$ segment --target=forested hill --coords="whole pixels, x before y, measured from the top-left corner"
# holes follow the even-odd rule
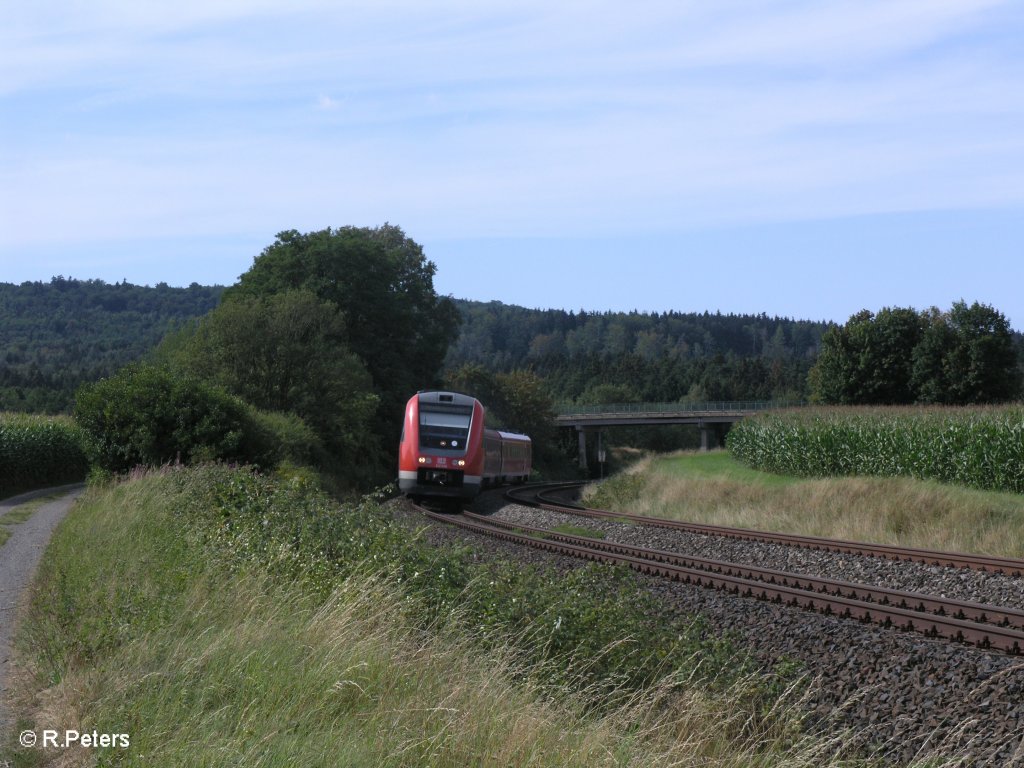
[[[456,301],[464,320],[461,335],[449,351],[446,366],[451,371],[470,364],[501,371],[530,367],[546,379],[555,398],[606,401],[613,398],[646,400],[800,398],[806,394],[806,378],[828,324],[773,317],[711,313],[624,313],[526,309],[495,302]]]
[[[808,372],[827,324],[768,317],[703,313],[623,313],[527,309],[495,302],[457,301],[463,320],[460,338],[451,347],[445,364],[449,372],[474,364],[496,372],[528,368],[545,377],[556,399],[736,399],[804,396]],[[193,284],[187,288],[153,287],[56,277],[47,283],[0,284],[0,410],[67,411],[79,384],[109,375],[152,350],[168,331],[210,311],[219,301],[223,287]]]
[[[154,348],[167,332],[191,318],[205,314],[217,305],[223,288],[192,285],[187,288],[135,286],[126,282],[110,284],[97,280],[82,281],[57,277],[48,282],[27,282],[20,285],[0,283],[0,410],[59,411],[68,409],[79,384],[106,376]]]
[[[529,369],[541,377],[554,400],[579,400],[583,402],[775,399],[802,399],[808,396],[808,372],[817,360],[821,339],[830,324],[758,315],[707,313],[627,313],[528,309],[496,302],[455,300],[462,319],[460,335],[449,349],[445,364],[448,381],[460,381],[459,372],[476,365],[493,373]],[[70,409],[76,388],[82,383],[107,376],[153,349],[168,331],[216,307],[224,288],[192,285],[187,288],[151,287],[56,278],[48,283],[0,284],[0,410],[57,412]],[[1015,344],[1024,351],[1024,339],[1014,332]]]

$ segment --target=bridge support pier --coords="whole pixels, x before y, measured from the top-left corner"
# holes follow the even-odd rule
[[[586,433],[585,429],[581,427],[577,427],[578,439],[579,463],[579,468],[586,470],[588,467],[587,461],[586,440]]]
[[[725,435],[732,423],[706,423],[702,421],[698,423],[701,437],[700,442],[700,450],[705,453],[713,448],[717,449],[725,447]]]

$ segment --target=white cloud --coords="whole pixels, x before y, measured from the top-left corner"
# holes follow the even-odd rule
[[[337,100],[329,96],[321,94],[317,101],[317,107],[322,110],[328,111],[337,110],[340,106],[340,102]]]
[[[1021,32],[1024,20],[1012,4],[993,0],[877,0],[873,2],[672,2],[485,5],[456,1],[440,5],[206,0],[165,6],[116,2],[20,4],[0,34],[0,110],[19,119],[0,129],[0,205],[15,226],[3,226],[0,244],[193,233],[394,221],[441,236],[611,232],[781,218],[848,215],[875,211],[1024,204],[1024,60],[1001,42]]]
[[[986,12],[1011,5],[1005,0],[895,0],[876,2],[841,0],[827,3],[815,2],[733,3],[713,23],[711,34],[695,34],[683,45],[684,59],[709,64],[729,64],[752,63],[773,68],[812,63],[831,67],[869,64],[880,57],[902,55],[941,40],[970,26],[984,22]]]

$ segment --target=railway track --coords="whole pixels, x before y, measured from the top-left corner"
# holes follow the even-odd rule
[[[453,515],[417,508],[434,520],[514,543],[587,560],[619,564],[645,574],[809,610],[900,629],[1013,654],[1024,653],[1024,611],[818,577],[628,545],[473,514]],[[551,484],[514,489],[506,494],[516,501],[566,513],[684,529],[688,531],[792,544],[787,536],[711,526],[700,526],[659,519],[585,509],[561,497],[572,494],[580,484]],[[835,552],[863,554],[990,570],[996,560],[1004,572],[1020,573],[1024,562],[862,544],[794,536],[797,546],[810,546]]]
[[[568,499],[586,483],[575,482],[528,485],[509,490],[506,495],[517,502],[567,514],[681,530],[686,532],[754,541],[767,542],[837,553],[919,562],[928,565],[1002,573],[1009,576],[1024,576],[1024,560],[877,544],[793,535],[711,525],[688,523],[666,519],[586,508]]]

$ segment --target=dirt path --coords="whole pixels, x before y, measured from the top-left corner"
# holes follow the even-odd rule
[[[65,493],[61,497],[44,503],[24,522],[8,526],[11,536],[0,548],[0,735],[8,729],[7,690],[7,673],[12,650],[11,646],[16,611],[25,589],[30,583],[53,531],[66,514],[84,487],[80,484],[37,491],[0,501],[0,517],[27,501],[59,492]]]

